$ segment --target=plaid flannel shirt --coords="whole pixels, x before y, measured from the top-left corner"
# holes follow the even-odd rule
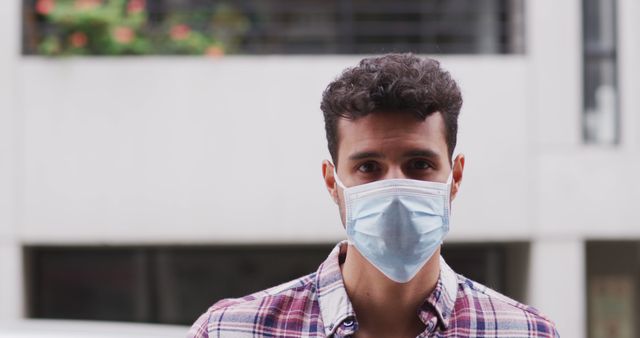
[[[194,323],[188,334],[188,338],[300,337],[350,337],[359,329],[356,315],[343,284],[340,263],[346,253],[346,242],[341,242],[331,253],[316,272],[287,283],[242,298],[221,300],[215,304]],[[417,337],[488,337],[499,338],[559,337],[553,323],[534,308],[521,304],[482,285],[455,273],[441,257],[441,269],[436,288],[417,310],[417,316],[425,325],[425,331]]]

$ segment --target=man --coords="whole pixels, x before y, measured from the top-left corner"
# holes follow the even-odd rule
[[[358,66],[348,69],[325,89],[321,105],[325,120],[325,129],[332,162],[326,160],[321,164],[324,182],[331,197],[338,207],[349,241],[340,243],[316,272],[285,284],[241,298],[219,301],[196,321],[188,337],[540,337],[557,337],[558,333],[552,323],[535,309],[519,303],[453,272],[440,256],[440,245],[448,231],[451,201],[457,196],[462,181],[465,159],[462,154],[453,156],[456,140],[458,115],[462,104],[460,90],[449,74],[436,61],[407,54],[392,54],[362,60]]]

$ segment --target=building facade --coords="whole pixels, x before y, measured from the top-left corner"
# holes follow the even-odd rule
[[[319,164],[328,157],[319,103],[322,90],[343,68],[355,64],[363,55],[340,54],[304,55],[234,55],[215,59],[173,56],[48,58],[22,54],[21,0],[0,2],[0,208],[0,319],[34,316],[33,306],[40,294],[32,268],[43,262],[43,250],[120,248],[157,251],[135,257],[162,259],[170,248],[228,248],[311,247],[320,252],[345,237],[336,210],[322,185]],[[620,338],[639,335],[640,281],[640,225],[633,212],[640,207],[640,86],[640,43],[638,39],[640,4],[636,0],[564,1],[523,1],[523,45],[519,53],[433,54],[460,84],[465,101],[460,119],[458,151],[467,156],[463,187],[453,206],[452,230],[445,244],[464,258],[465,250],[479,246],[489,258],[498,247],[502,286],[555,319],[562,337],[603,337],[615,331]],[[589,17],[592,4],[601,17]],[[595,34],[590,20],[599,20]]]

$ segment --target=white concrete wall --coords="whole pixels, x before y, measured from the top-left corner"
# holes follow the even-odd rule
[[[220,60],[159,58],[47,60],[32,58],[20,62],[19,101],[25,118],[25,150],[24,223],[18,234],[23,242],[94,242],[111,243],[136,242],[333,241],[343,237],[336,209],[322,186],[320,164],[327,154],[319,102],[323,88],[339,72],[359,59],[351,57],[302,57],[272,58],[240,57]],[[461,121],[461,150],[468,154],[468,174],[456,208],[454,238],[526,238],[530,233],[525,202],[529,168],[525,165],[526,125],[526,68],[522,57],[497,58],[442,58],[464,88],[466,102]],[[487,92],[485,73],[492,74],[492,90]],[[486,133],[488,124],[510,126]]]
[[[532,112],[529,118],[536,128],[530,140],[529,153],[535,174],[530,184],[531,201],[528,218],[533,222],[529,301],[547,312],[556,322],[563,337],[586,337],[586,304],[585,239],[640,239],[640,223],[633,213],[640,203],[640,155],[638,151],[640,130],[637,114],[640,108],[640,80],[640,68],[635,61],[640,58],[640,42],[636,37],[640,25],[635,19],[640,11],[640,4],[633,0],[618,0],[618,26],[619,78],[622,126],[622,143],[617,146],[584,145],[581,141],[582,87],[581,0],[563,1],[539,0],[527,2],[528,40],[527,45],[532,95],[528,96]]]
[[[318,111],[319,97],[324,85],[350,60],[323,61],[317,58],[270,58],[238,57],[217,61],[195,58],[77,59],[67,61],[35,59],[24,60],[20,67],[19,99],[25,115],[25,219],[19,235],[24,242],[194,242],[331,241],[341,236],[330,200],[322,188],[319,162],[325,158],[322,118]]]
[[[0,8],[0,277],[0,319],[18,318],[22,316],[24,307],[22,281],[21,251],[20,244],[17,240],[19,205],[19,158],[21,154],[19,135],[19,129],[21,125],[15,98],[16,70],[19,54],[18,42],[19,38],[19,6],[17,1],[0,1]]]

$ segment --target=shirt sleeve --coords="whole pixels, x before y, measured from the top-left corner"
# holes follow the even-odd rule
[[[208,323],[210,314],[208,310],[198,318],[194,323],[190,329],[188,333],[186,338],[209,338],[208,331]]]

